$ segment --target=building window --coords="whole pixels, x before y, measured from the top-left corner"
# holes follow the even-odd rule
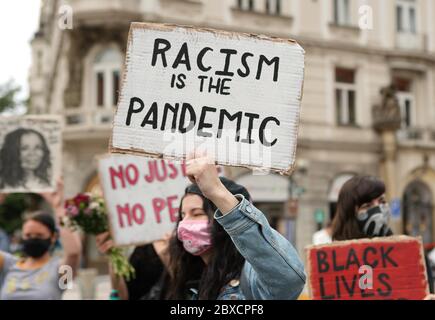
[[[396,12],[397,32],[402,33],[409,33],[416,34],[416,4],[415,0],[397,0],[396,8]]]
[[[38,50],[37,53],[36,61],[37,69],[36,73],[38,77],[42,76],[43,70],[43,54],[42,50]]]
[[[355,70],[349,69],[340,68],[336,68],[335,73],[335,99],[336,105],[337,125],[356,125],[356,93],[355,74]]]
[[[113,77],[112,82],[113,86],[112,95],[113,99],[112,101],[113,105],[117,105],[119,94],[119,84],[120,82],[119,71],[113,71],[112,75]]]
[[[393,81],[395,87],[397,91],[397,96],[400,108],[402,121],[402,129],[408,129],[414,126],[415,122],[414,116],[415,106],[415,101],[414,96],[412,92],[412,81],[409,79],[396,77]]]
[[[254,0],[238,0],[237,3],[237,7],[241,10],[249,11],[253,11],[254,9]]]
[[[110,108],[116,106],[118,98],[119,92],[120,71],[122,62],[122,56],[119,50],[113,48],[109,48],[102,51],[96,56],[93,67],[94,75],[94,88],[95,96],[94,103],[101,108]]]
[[[414,237],[422,237],[424,244],[428,244],[433,243],[434,239],[433,234],[433,217],[432,213],[434,207],[432,193],[428,185],[419,180],[415,180],[406,187],[403,198],[403,219],[404,233]]]
[[[266,0],[265,4],[266,6],[266,13],[269,14],[280,15],[281,13],[281,0]]]
[[[335,24],[340,25],[350,25],[351,23],[350,0],[334,0],[334,20]]]

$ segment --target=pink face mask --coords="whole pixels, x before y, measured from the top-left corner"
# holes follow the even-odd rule
[[[179,240],[183,242],[184,249],[193,255],[198,256],[202,254],[208,250],[212,247],[211,240],[211,236],[210,225],[208,220],[183,220],[179,223],[177,232]]]

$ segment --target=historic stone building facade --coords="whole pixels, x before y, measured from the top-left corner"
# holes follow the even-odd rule
[[[336,201],[338,191],[343,182],[354,174],[369,174],[383,177],[388,185],[388,196],[394,203],[394,228],[397,233],[422,234],[426,243],[435,242],[435,74],[435,5],[432,0],[239,0],[71,0],[67,1],[45,0],[41,9],[40,29],[32,42],[33,62],[30,74],[31,113],[61,114],[64,120],[64,172],[67,196],[97,187],[95,156],[107,152],[113,112],[116,104],[129,24],[133,21],[176,23],[252,33],[260,33],[286,38],[294,38],[306,49],[306,73],[297,156],[297,171],[290,179],[277,176],[252,176],[246,170],[226,169],[229,176],[248,186],[258,206],[267,212],[272,223],[295,243],[300,252],[310,243],[313,232],[326,223]],[[59,27],[59,8],[66,4],[72,8],[74,28],[65,30]],[[373,29],[361,29],[358,24],[361,18],[371,13],[373,17]],[[380,90],[393,84],[396,98]],[[90,245],[90,258],[97,256]]]

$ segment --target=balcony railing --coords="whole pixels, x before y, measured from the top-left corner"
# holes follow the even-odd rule
[[[94,107],[96,108],[90,109],[75,108],[73,109],[65,110],[63,114],[64,116],[65,130],[68,134],[68,132],[81,132],[85,133],[91,131],[103,130],[107,130],[111,128],[115,109],[105,109]]]
[[[400,144],[409,145],[427,146],[431,147],[435,147],[435,129],[431,128],[421,128],[416,127],[410,128],[400,130],[397,135]]]
[[[420,34],[408,33],[400,32],[396,34],[396,46],[398,49],[409,50],[425,51],[427,47],[426,42],[426,37],[424,34]]]

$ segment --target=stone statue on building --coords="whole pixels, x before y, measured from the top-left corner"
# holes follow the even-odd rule
[[[373,120],[373,126],[375,130],[380,132],[385,131],[397,131],[401,126],[401,115],[400,108],[398,100],[396,96],[396,90],[392,84],[391,86],[381,89],[382,101],[380,105],[375,105],[372,110]]]

